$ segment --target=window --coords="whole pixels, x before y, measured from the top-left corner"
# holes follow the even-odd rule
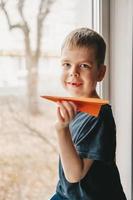
[[[43,55],[40,59],[39,64],[39,92],[42,93],[48,92],[48,88],[45,87],[49,78],[53,80],[51,84],[51,90],[49,86],[49,94],[53,92],[54,93],[56,88],[60,88],[60,89],[56,91],[62,91],[57,80],[53,79],[57,79],[59,72],[59,62],[60,48],[64,38],[71,30],[77,27],[86,26],[92,28],[92,17],[93,12],[92,9],[93,5],[92,0],[85,0],[83,5],[80,0],[76,0],[72,1],[70,0],[66,1],[62,0],[57,0],[51,5],[50,12],[47,16],[44,21],[43,35],[41,43],[42,51],[41,49]],[[15,88],[15,92],[24,94],[26,87],[26,80],[27,72],[24,59],[24,48],[23,35],[21,31],[17,29],[15,29],[9,32],[8,26],[3,13],[0,16],[1,23],[0,40],[1,45],[0,48],[0,54],[4,57],[0,59],[3,64],[2,65],[10,67],[10,76],[8,76],[9,70],[5,67],[3,79],[0,80],[0,84],[3,88],[6,81],[6,88],[11,87]],[[33,4],[31,0],[26,1],[24,13],[29,26],[31,31],[30,36],[31,42],[31,46],[33,51],[35,50],[36,40],[36,21],[35,17],[37,14],[38,3],[31,5]],[[16,21],[19,22],[19,17],[18,13],[15,8],[15,2],[11,1],[8,7],[8,11],[11,17],[12,22],[15,23]],[[4,41],[6,37],[6,42]]]

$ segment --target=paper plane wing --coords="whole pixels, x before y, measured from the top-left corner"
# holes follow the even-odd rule
[[[97,117],[99,113],[100,109],[102,105],[110,103],[108,101],[108,100],[101,99],[97,98],[85,98],[67,97],[51,96],[41,96],[42,98],[53,101],[54,102],[69,101],[71,101],[75,103],[77,107],[78,110],[82,112],[85,112]]]

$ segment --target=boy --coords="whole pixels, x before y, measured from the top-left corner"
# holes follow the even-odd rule
[[[51,200],[122,200],[126,200],[122,187],[118,170],[115,161],[116,135],[116,131],[115,124],[110,105],[106,104],[101,107],[98,117],[95,117],[86,113],[78,112],[76,106],[73,102],[68,102],[64,101],[62,102],[58,102],[57,115],[57,122],[55,126],[57,134],[60,158],[59,161],[59,181],[56,189],[56,193]],[[102,37],[94,31],[87,28],[80,28],[71,32],[66,38],[62,47],[61,56],[61,64],[62,70],[61,81],[64,88],[69,92],[71,96],[79,97],[100,98],[96,91],[96,87],[97,83],[103,80],[106,71],[106,67],[104,64],[106,45]]]

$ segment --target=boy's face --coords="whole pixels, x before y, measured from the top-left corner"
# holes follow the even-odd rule
[[[72,96],[79,97],[98,97],[97,93],[96,92],[96,86],[97,82],[102,80],[104,76],[106,70],[106,66],[102,65],[98,68],[95,56],[95,52],[94,48],[90,47],[91,48],[82,47],[80,48],[77,47],[73,48],[64,48],[62,52],[61,59],[62,72],[61,79],[63,86]]]

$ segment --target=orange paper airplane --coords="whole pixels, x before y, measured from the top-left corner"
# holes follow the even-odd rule
[[[67,101],[71,101],[75,103],[77,107],[78,110],[82,112],[85,112],[97,117],[99,113],[100,109],[102,105],[110,103],[108,101],[108,100],[101,99],[97,98],[87,98],[79,97],[81,98],[73,97],[67,97],[51,96],[40,96],[43,98],[56,102]]]

